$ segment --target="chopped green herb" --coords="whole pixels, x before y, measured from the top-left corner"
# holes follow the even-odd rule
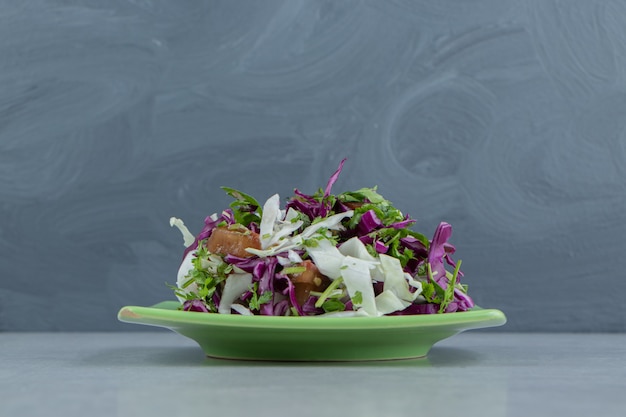
[[[233,211],[235,222],[243,225],[247,227],[253,222],[257,222],[261,219],[262,213],[262,208],[258,201],[249,195],[235,189],[227,187],[220,187],[236,200],[230,204],[230,207]]]
[[[331,283],[320,296],[316,302],[314,307],[320,308],[326,300],[326,299],[330,297],[331,293],[339,287],[343,282],[343,278],[339,277],[331,282]]]
[[[261,305],[268,303],[272,300],[273,295],[271,291],[267,291],[263,292],[259,297],[258,292],[258,283],[254,283],[250,288],[252,295],[251,299],[249,301],[249,306],[250,310],[260,310]]]
[[[447,307],[454,299],[454,289],[455,289],[459,271],[460,269],[461,262],[460,260],[455,264],[455,269],[452,275],[452,277],[449,281],[445,290],[444,293],[443,299],[440,305],[439,312],[440,313],[444,312]]]
[[[338,300],[334,299],[330,299],[325,301],[322,305],[323,310],[328,313],[329,312],[345,311],[345,304],[342,302]]]
[[[302,266],[294,266],[290,267],[287,267],[282,270],[282,273],[287,274],[298,274],[302,273],[306,271],[306,267]]]

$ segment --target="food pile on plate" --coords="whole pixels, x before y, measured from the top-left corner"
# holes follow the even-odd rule
[[[456,250],[448,241],[453,230],[447,222],[440,223],[431,239],[411,229],[415,221],[396,208],[372,187],[333,195],[330,190],[340,174],[344,164],[343,160],[324,188],[309,196],[296,189],[282,208],[279,195],[273,195],[262,205],[249,195],[231,188],[222,187],[234,200],[228,209],[207,217],[202,231],[196,236],[192,235],[180,219],[172,218],[169,223],[182,231],[186,247],[174,290],[184,311],[226,314],[282,316],[372,316],[430,314],[466,311],[475,305],[467,293],[467,286],[461,284],[460,263],[450,257]]]

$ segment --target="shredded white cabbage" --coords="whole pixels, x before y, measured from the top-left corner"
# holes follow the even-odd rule
[[[420,282],[413,279],[410,275],[404,272],[400,263],[399,259],[383,254],[379,254],[380,266],[385,278],[383,290],[386,291],[390,291],[400,299],[410,303],[414,301],[421,293],[422,287]],[[417,289],[413,294],[409,290],[409,278],[412,286]]]
[[[341,222],[344,218],[353,216],[353,211],[348,211],[331,216],[309,226],[300,234],[289,236],[302,226],[303,222],[299,220],[294,222],[297,212],[290,209],[284,214],[285,220],[280,219],[282,213],[279,209],[279,195],[275,194],[267,200],[264,205],[260,228],[261,240],[262,249],[246,248],[246,252],[262,257],[273,256],[282,252],[303,249],[305,241],[310,238],[323,228],[331,230],[341,230]]]
[[[309,226],[302,232],[301,236],[305,239],[312,237],[319,229],[324,228],[331,230],[342,230],[341,221],[345,218],[351,218],[354,212],[351,210],[344,212],[340,213],[327,217],[320,221]]]
[[[281,256],[276,256],[277,260],[280,265],[285,266],[295,264],[302,263],[303,261],[299,254],[293,250],[289,250],[288,253],[287,257]]]
[[[379,315],[383,315],[391,313],[406,308],[410,303],[405,301],[398,298],[396,294],[389,290],[385,290],[375,298],[376,308]]]
[[[292,250],[289,250],[288,252],[288,256],[289,260],[293,263],[302,263],[303,261],[302,259],[298,253]]]
[[[357,238],[351,238],[338,248],[329,240],[324,238],[320,235],[314,235],[317,245],[306,247],[307,252],[322,274],[334,280],[343,277],[345,286],[351,298],[359,291],[363,300],[359,310],[370,316],[378,316],[404,309],[420,295],[422,290],[421,283],[415,280],[411,275],[404,272],[398,259],[387,255],[381,254],[377,257],[372,256],[367,250],[364,244]],[[384,282],[384,292],[375,297],[372,284],[377,281]],[[416,288],[415,292],[410,292],[410,286]]]
[[[185,288],[183,288],[185,283],[190,279],[186,277],[189,272],[193,270],[193,266],[192,261],[195,255],[196,251],[195,250],[187,253],[180,266],[177,275],[177,279],[176,283],[181,293],[187,294],[198,291],[198,287],[196,283],[192,283]],[[177,294],[176,295],[180,302],[184,302],[185,298],[182,297]]]
[[[252,284],[252,274],[248,273],[233,273],[226,279],[225,284],[219,304],[218,313],[223,314],[230,314],[232,308],[235,300],[239,298],[243,293],[247,291]]]
[[[342,274],[341,268],[345,257],[333,243],[327,239],[320,236],[320,238],[315,246],[309,246],[305,249],[321,273],[333,280],[339,278]]]
[[[280,207],[280,199],[278,194],[273,194],[265,203],[263,207],[263,212],[260,224],[260,237],[262,250],[268,247],[274,233],[275,223],[279,220],[281,212]]]
[[[347,256],[342,263],[341,270],[345,285],[349,295],[352,299],[357,292],[361,292],[362,302],[358,310],[363,310],[368,316],[375,316],[379,315],[376,306],[370,271],[374,266],[372,262],[367,261]]]
[[[254,314],[246,307],[240,304],[236,303],[235,303],[231,305],[231,309],[234,310],[241,315],[249,316],[253,316]]]
[[[195,239],[194,235],[190,232],[181,219],[174,217],[170,217],[170,227],[177,227],[183,235],[184,243],[184,247],[188,247],[194,243]]]
[[[376,258],[373,257],[367,250],[365,246],[361,240],[356,237],[353,237],[345,242],[339,246],[339,251],[345,256],[351,256],[356,258],[373,262],[376,262]]]
[[[185,284],[191,279],[187,276],[194,268],[192,261],[193,261],[196,255],[196,249],[187,253],[180,266],[177,275],[177,286],[180,293],[185,294],[197,293],[199,289],[197,283],[193,282],[185,287]],[[217,273],[217,269],[223,262],[222,258],[219,255],[211,254],[205,259],[201,259],[201,267],[214,274]],[[233,265],[233,271],[236,273],[244,273],[241,269]],[[184,302],[186,298],[177,295],[179,301]]]
[[[281,222],[277,223],[275,230],[269,241],[268,246],[269,247],[278,243],[282,239],[290,235],[295,231],[301,227],[303,223],[302,221],[298,221],[294,222]]]
[[[378,264],[377,259],[368,252],[366,247],[364,243],[359,239],[357,237],[353,237],[342,244],[338,248],[341,253],[346,256],[352,256],[352,257],[372,262]],[[381,268],[378,267],[371,270],[371,276],[372,280],[381,282],[385,280],[385,276]]]

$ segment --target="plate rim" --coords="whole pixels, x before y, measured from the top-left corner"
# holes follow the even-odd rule
[[[353,329],[357,330],[392,328],[415,328],[460,327],[464,329],[494,327],[503,325],[507,322],[507,318],[501,310],[490,308],[475,307],[468,311],[451,313],[393,316],[367,317],[331,317],[309,316],[305,317],[285,316],[247,316],[232,314],[224,314],[181,311],[171,308],[181,304],[176,301],[163,301],[150,306],[126,305],[118,311],[117,319],[122,322],[136,324],[143,324],[170,328],[188,326],[235,327],[242,328],[300,330],[340,330]]]

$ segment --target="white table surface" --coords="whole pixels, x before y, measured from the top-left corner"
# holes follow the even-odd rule
[[[126,333],[0,333],[0,416],[184,416],[188,417],[237,416],[263,417],[268,416],[426,416],[431,417],[470,416],[626,416],[626,334],[522,334],[469,331],[436,344],[427,359],[360,363],[290,363],[233,361],[207,358],[194,342],[169,331]]]

